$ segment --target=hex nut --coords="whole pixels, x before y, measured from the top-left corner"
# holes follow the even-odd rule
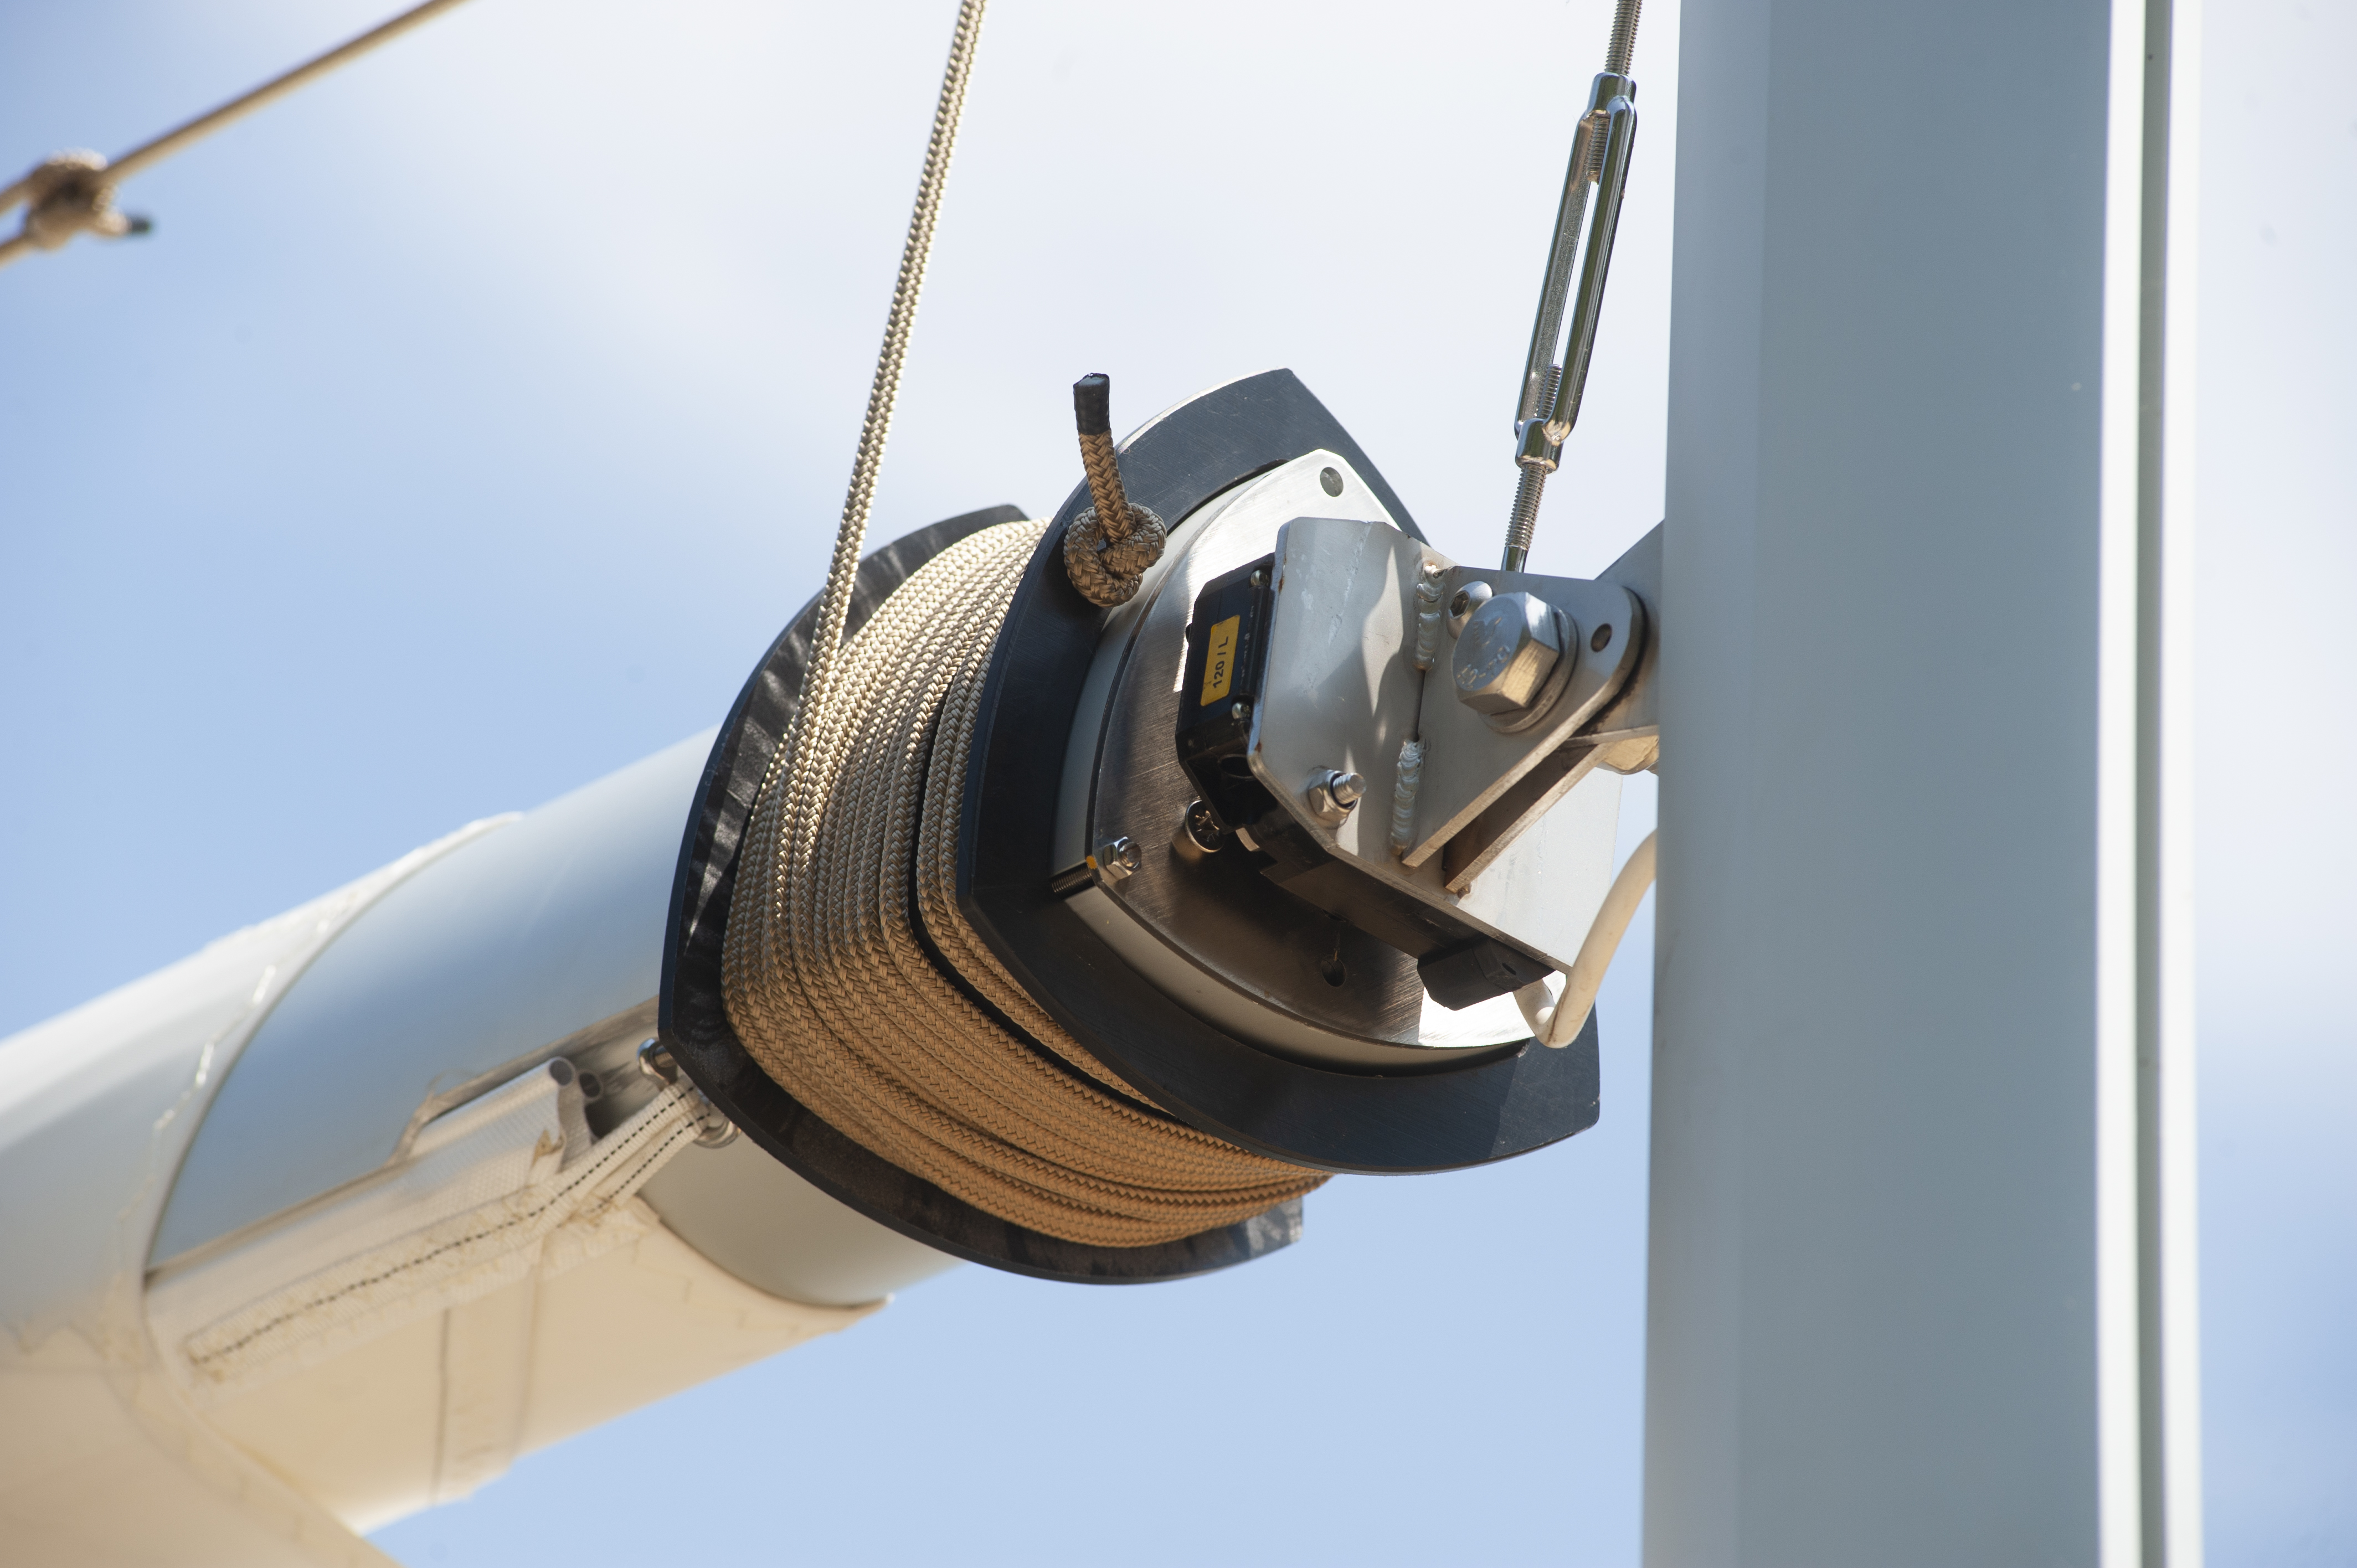
[[[1109,883],[1116,883],[1125,880],[1142,867],[1142,857],[1134,840],[1124,834],[1098,844],[1093,859],[1095,869],[1101,878]]]
[[[1328,826],[1339,826],[1348,820],[1353,808],[1364,797],[1366,789],[1364,777],[1354,771],[1325,769],[1315,778],[1305,792],[1305,798],[1313,817]]]
[[[1475,711],[1498,717],[1527,710],[1543,691],[1564,652],[1554,609],[1532,594],[1518,591],[1493,596],[1473,612],[1459,638],[1451,664],[1458,698]]]

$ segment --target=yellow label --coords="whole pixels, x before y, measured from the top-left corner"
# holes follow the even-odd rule
[[[1209,706],[1230,694],[1234,673],[1234,662],[1241,617],[1233,616],[1215,624],[1210,632],[1200,706]]]

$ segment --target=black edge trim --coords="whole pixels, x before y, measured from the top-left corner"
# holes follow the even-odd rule
[[[781,631],[736,700],[707,761],[684,832],[672,894],[664,947],[658,1031],[688,1076],[754,1143],[832,1197],[882,1225],[961,1259],[1034,1277],[1080,1283],[1144,1283],[1203,1273],[1239,1263],[1289,1244],[1301,1234],[1301,1206],[1293,1200],[1242,1222],[1169,1243],[1135,1249],[1085,1247],[1004,1221],[891,1165],[845,1137],[778,1086],[748,1055],[728,1021],[721,987],[721,958],[740,841],[764,774],[796,706],[817,607],[813,599]],[[846,628],[855,632],[898,585],[945,548],[985,527],[1025,518],[1022,509],[1004,505],[937,522],[872,553],[860,565]]]

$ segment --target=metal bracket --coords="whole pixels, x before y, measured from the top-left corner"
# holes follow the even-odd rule
[[[1383,522],[1299,516],[1280,529],[1265,680],[1248,749],[1253,774],[1318,846],[1384,886],[1473,929],[1566,969],[1608,887],[1618,808],[1618,777],[1600,776],[1580,801],[1569,800],[1594,773],[1594,764],[1546,772],[1545,766],[1588,720],[1612,703],[1637,661],[1645,618],[1638,599],[1620,585],[1465,569]],[[1443,660],[1434,680],[1414,667],[1415,583],[1427,562],[1446,567],[1443,603],[1468,581],[1530,593],[1562,613],[1574,635],[1566,640],[1569,676],[1536,725],[1505,735],[1455,698]],[[1400,746],[1420,728],[1426,753],[1414,845],[1405,858],[1393,855],[1389,837]],[[1340,822],[1314,810],[1309,791],[1334,769],[1362,775],[1365,795]],[[1445,865],[1441,850],[1501,803],[1465,865]],[[1530,832],[1544,817],[1549,832]]]

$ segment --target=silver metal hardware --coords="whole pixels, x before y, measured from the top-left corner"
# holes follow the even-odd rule
[[[1108,883],[1119,883],[1135,873],[1143,864],[1143,858],[1135,841],[1124,834],[1100,843],[1092,858],[1092,865],[1102,880]]]
[[[1576,424],[1596,333],[1636,127],[1635,82],[1622,70],[1609,68],[1596,78],[1575,137],[1517,404],[1515,458],[1520,474],[1501,560],[1503,570],[1524,571],[1547,477],[1559,466],[1562,446]],[[1557,353],[1575,256],[1581,258],[1578,290],[1560,361]],[[1589,184],[1598,188],[1592,215],[1587,211]],[[1583,216],[1588,219],[1584,255],[1578,239]]]
[[[698,1130],[694,1142],[702,1147],[719,1148],[737,1139],[739,1130],[689,1080],[685,1080],[675,1059],[657,1037],[650,1037],[640,1045],[637,1058],[640,1072],[666,1085],[683,1089],[688,1107]]]
[[[1515,592],[1491,597],[1469,618],[1459,639],[1452,665],[1452,677],[1458,700],[1479,713],[1501,718],[1523,715],[1537,703],[1569,650],[1559,612],[1530,593]]]
[[[1461,638],[1467,623],[1492,596],[1493,591],[1488,583],[1477,579],[1464,584],[1449,601],[1448,626],[1452,638]]]
[[[680,1070],[668,1050],[656,1037],[651,1037],[642,1042],[636,1056],[640,1072],[665,1084],[675,1083]]]
[[[1352,810],[1366,794],[1366,785],[1362,776],[1357,772],[1329,768],[1318,774],[1305,791],[1305,797],[1313,816],[1329,826],[1338,826],[1347,821]]]
[[[1412,665],[1413,585],[1423,562],[1441,554],[1383,525],[1385,511],[1345,457],[1325,450],[1303,455],[1172,522],[1170,549],[1132,602],[1108,619],[1092,682],[1077,710],[1056,858],[1079,864],[1094,843],[1149,822],[1166,839],[1198,790],[1176,760],[1172,739],[1181,702],[1186,626],[1196,596],[1210,579],[1269,554],[1287,520],[1344,514],[1335,569],[1356,558],[1361,571],[1340,578],[1361,597],[1396,589],[1362,613],[1351,599],[1326,651],[1347,693],[1373,680],[1380,709],[1407,720],[1425,682]],[[1230,1035],[1297,1059],[1361,1070],[1415,1069],[1445,1053],[1515,1051],[1530,1031],[1512,1006],[1449,1015],[1426,998],[1413,959],[1353,929],[1342,936],[1348,983],[1331,986],[1321,973],[1335,951],[1332,920],[1302,899],[1274,896],[1253,849],[1267,842],[1238,822],[1226,848],[1200,861],[1150,845],[1138,872],[1112,890],[1092,880],[1068,904],[1131,965]],[[1387,867],[1398,868],[1386,845],[1398,730],[1351,741],[1356,703],[1318,703],[1318,681],[1296,678],[1255,701],[1250,714],[1286,731],[1278,803],[1288,821],[1311,822],[1301,788],[1324,768],[1357,769],[1367,779],[1367,796],[1340,829],[1317,825],[1318,833],[1369,839]],[[1280,616],[1311,615],[1326,602],[1327,569],[1279,555]],[[1491,742],[1480,718],[1434,691],[1432,703]],[[1319,476],[1329,467],[1344,477],[1343,497],[1328,497]],[[1548,894],[1577,913],[1558,882]],[[1437,864],[1425,879],[1439,896]],[[1441,606],[1459,584],[1445,580]],[[1386,548],[1369,550],[1368,529]]]
[[[1501,721],[1431,689],[1406,658],[1420,566],[1439,553],[1392,528],[1308,515],[1287,521],[1275,542],[1279,574],[1297,588],[1279,596],[1269,628],[1266,686],[1257,714],[1253,773],[1318,845],[1397,893],[1564,969],[1568,967],[1609,884],[1620,779],[1592,768],[1538,773],[1614,695],[1630,671],[1629,636],[1618,631],[1607,653],[1558,658],[1531,712]],[[1562,613],[1560,650],[1569,653],[1569,627],[1631,626],[1641,613],[1630,594],[1615,585],[1451,567],[1443,602],[1477,579],[1503,595],[1523,592]],[[1340,825],[1313,815],[1303,786],[1329,768],[1360,770],[1367,781],[1367,797]],[[1402,743],[1414,736],[1424,747],[1404,854],[1393,851]],[[1448,846],[1476,828],[1480,841],[1461,858]],[[1342,997],[1359,990],[1362,966],[1353,959],[1351,984],[1329,993]]]
[[[1172,838],[1172,849],[1181,858],[1189,862],[1200,862],[1223,849],[1223,836],[1211,810],[1200,798],[1189,800],[1182,811]]]
[[[1563,361],[1564,372],[1546,418],[1545,435],[1559,447],[1576,425],[1602,303],[1636,128],[1635,83],[1624,74],[1599,73],[1591,93],[1591,112],[1606,115],[1606,132],[1595,207]]]
[[[1332,467],[1327,467],[1320,470],[1319,477],[1320,487],[1328,496],[1340,496],[1344,488],[1344,483],[1340,473]]]

